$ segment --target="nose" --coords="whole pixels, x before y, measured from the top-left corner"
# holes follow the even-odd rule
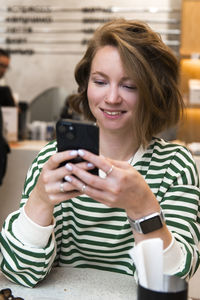
[[[105,98],[105,102],[113,104],[117,104],[121,102],[122,100],[122,99],[119,93],[118,88],[119,87],[113,86],[113,87],[111,86],[107,92]]]

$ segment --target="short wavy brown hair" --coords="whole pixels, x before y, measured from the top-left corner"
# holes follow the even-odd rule
[[[153,31],[146,23],[139,21],[131,21],[123,19],[115,19],[99,27],[95,32],[82,59],[77,65],[75,71],[75,78],[78,84],[78,93],[71,99],[70,104],[75,111],[83,114],[85,118],[92,121],[95,120],[91,112],[88,104],[87,93],[88,83],[92,61],[97,51],[102,47],[109,45],[116,47],[118,50],[125,70],[130,78],[134,81],[138,89],[139,99],[137,103],[134,126],[137,135],[138,143],[144,145],[148,143],[153,136],[170,127],[175,125],[179,120],[183,110],[183,102],[178,85],[179,66],[177,60],[170,48],[166,46],[158,34]]]

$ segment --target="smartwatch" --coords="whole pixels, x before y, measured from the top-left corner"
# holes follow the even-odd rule
[[[134,220],[129,217],[128,218],[130,225],[135,231],[140,233],[145,234],[155,231],[163,227],[163,226],[165,222],[164,216],[162,210],[159,211],[161,212],[156,212],[141,218],[136,220]]]

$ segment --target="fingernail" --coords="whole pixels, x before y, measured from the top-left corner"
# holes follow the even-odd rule
[[[81,156],[84,156],[85,154],[86,153],[82,150],[78,150],[78,154]]]
[[[90,163],[89,163],[86,165],[90,168],[93,168],[94,166],[94,164]]]
[[[65,166],[67,170],[72,171],[72,167],[68,162]]]
[[[69,176],[65,176],[64,179],[68,182],[72,182],[72,178]]]
[[[71,156],[77,155],[78,153],[78,151],[76,150],[72,150],[70,153]]]

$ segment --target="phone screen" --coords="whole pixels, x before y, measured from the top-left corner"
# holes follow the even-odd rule
[[[58,152],[69,150],[73,150],[84,149],[89,151],[97,155],[99,154],[99,128],[91,122],[79,121],[67,119],[62,119],[57,122],[56,127],[56,133]],[[78,157],[67,162],[77,163],[83,161],[84,158]],[[96,168],[89,171],[93,174],[98,175],[98,169]],[[62,165],[66,164],[66,162],[63,162]]]

